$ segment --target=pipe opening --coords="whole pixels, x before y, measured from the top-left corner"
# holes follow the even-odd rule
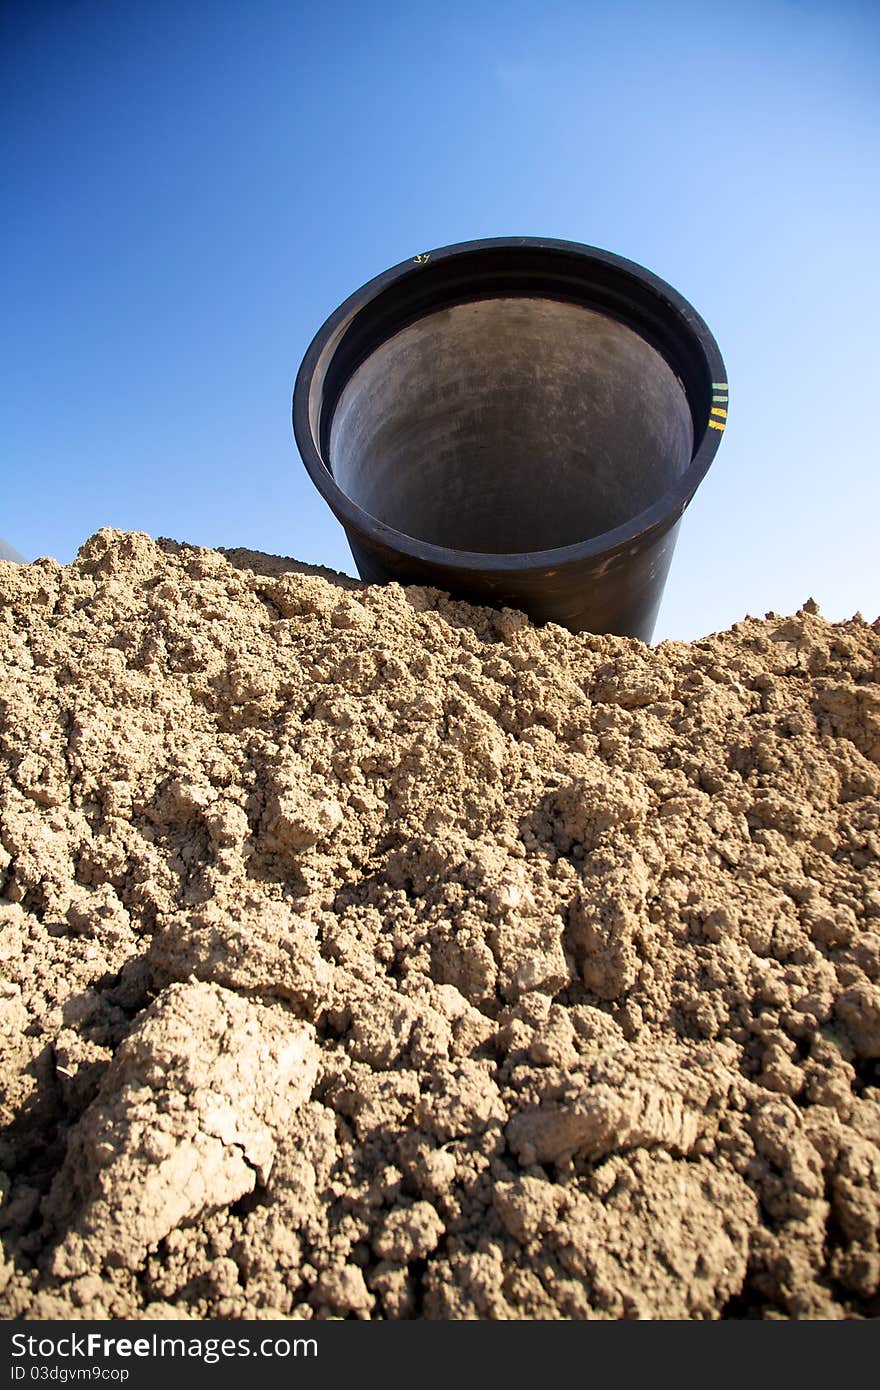
[[[454,550],[504,554],[554,549],[591,539],[628,522],[659,500],[689,468],[694,448],[693,421],[684,389],[665,359],[632,329],[602,313],[573,303],[540,298],[510,297],[463,302],[426,315],[382,343],[358,366],[339,395],[329,432],[329,465],[338,486],[367,513],[406,535]]]

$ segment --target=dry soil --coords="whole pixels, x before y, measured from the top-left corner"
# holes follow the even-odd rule
[[[287,561],[241,551],[222,553],[105,529],[85,543],[75,564],[0,565],[0,998],[2,1313],[7,1318],[669,1319],[877,1317],[880,1271],[880,622],[826,623],[810,601],[793,617],[766,616],[690,645],[572,634],[417,588],[371,587]]]

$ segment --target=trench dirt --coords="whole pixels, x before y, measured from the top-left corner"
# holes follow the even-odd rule
[[[880,1272],[880,625],[826,622],[812,603],[686,645],[592,636],[449,600],[435,589],[370,586],[273,556],[213,551],[106,529],[87,541],[73,565],[0,563],[0,997],[2,1313],[6,1318],[860,1318],[877,1316]]]

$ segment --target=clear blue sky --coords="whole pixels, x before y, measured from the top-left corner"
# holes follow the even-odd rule
[[[297,367],[314,332],[341,300],[373,275],[420,250],[486,236],[531,235],[574,239],[628,256],[666,279],[697,307],[719,341],[731,384],[731,421],[714,464],[684,518],[656,637],[697,638],[751,613],[792,610],[812,595],[829,618],[880,614],[878,438],[880,250],[880,7],[872,0],[637,0],[303,3],[298,0],[4,0],[0,5],[0,132],[4,194],[0,534],[30,560],[43,553],[68,563],[88,535],[104,524],[207,545],[246,546],[354,572],[344,535],[305,475],[290,430],[290,398]]]

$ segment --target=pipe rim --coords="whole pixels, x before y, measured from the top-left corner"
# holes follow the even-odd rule
[[[558,570],[598,556],[612,557],[675,525],[692,498],[717,453],[726,422],[709,428],[713,392],[721,384],[727,395],[727,376],[720,350],[707,325],[691,304],[668,283],[638,264],[603,249],[572,241],[532,237],[499,237],[452,244],[406,259],[366,282],[330,315],[312,339],[297,373],[292,405],[293,430],[300,455],[313,483],[343,527],[368,541],[405,554],[421,562],[454,570],[525,571]],[[697,402],[666,353],[660,352],[679,379],[691,409],[696,437],[703,432],[686,471],[651,506],[616,528],[563,547],[527,552],[479,552],[450,549],[399,531],[364,510],[338,486],[323,455],[322,442],[343,387],[362,360],[407,324],[405,318],[388,333],[377,331],[368,348],[341,377],[328,402],[313,402],[313,394],[322,388],[356,321],[361,329],[370,330],[369,314],[388,295],[413,284],[428,270],[451,268],[468,257],[485,255],[487,263],[506,252],[512,258],[518,253],[547,253],[548,275],[554,257],[566,257],[583,272],[582,285],[587,292],[595,285],[589,270],[618,277],[619,291],[628,286],[643,303],[657,298],[669,326],[680,331],[683,353],[687,347],[702,370],[704,400]],[[477,293],[436,303],[435,309],[470,300],[502,296]],[[623,320],[653,346],[658,345],[638,327],[638,318]],[[590,299],[547,294],[547,298],[561,298],[588,305]]]

